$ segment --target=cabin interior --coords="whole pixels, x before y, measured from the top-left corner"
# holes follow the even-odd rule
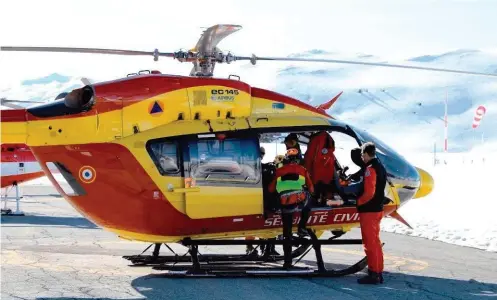
[[[273,178],[277,163],[286,152],[285,138],[290,134],[296,134],[302,154],[305,155],[308,145],[313,134],[326,130],[333,139],[336,162],[335,167],[336,175],[343,178],[360,170],[360,166],[352,161],[351,153],[353,149],[360,147],[359,141],[352,132],[342,128],[301,128],[295,127],[277,131],[251,130],[243,130],[223,133],[201,134],[172,139],[168,138],[149,141],[147,148],[160,173],[166,176],[176,175],[188,178],[197,186],[257,187],[263,189],[263,196],[264,212],[279,210],[277,194],[267,192],[268,185]],[[355,206],[357,191],[344,194],[335,186],[329,185],[329,195],[314,201],[313,207],[322,209],[336,207]]]

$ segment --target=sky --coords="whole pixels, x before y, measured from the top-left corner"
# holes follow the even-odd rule
[[[13,1],[2,1],[0,5],[0,46],[55,46],[109,48],[153,51],[156,47],[164,53],[191,48],[199,38],[202,28],[221,23],[242,25],[243,29],[221,42],[220,48],[231,51],[237,55],[248,56],[254,53],[260,56],[283,56],[312,49],[322,49],[327,51],[352,54],[359,53],[372,54],[387,60],[400,59],[427,54],[436,54],[457,49],[480,49],[497,51],[497,42],[495,38],[497,1],[491,0],[398,0],[298,1],[225,0],[218,2],[194,1],[181,2],[143,0],[137,1],[116,1],[102,0],[70,1],[46,0],[40,1],[17,0]],[[104,79],[111,79],[144,69],[158,69],[165,73],[187,74],[192,66],[164,59],[155,63],[151,57],[130,57],[86,54],[65,54],[0,52],[0,91],[25,79],[43,76],[56,72],[68,75]],[[241,66],[229,66],[239,71]]]

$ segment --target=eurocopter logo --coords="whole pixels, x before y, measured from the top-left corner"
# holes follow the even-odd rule
[[[235,100],[235,96],[239,94],[239,91],[235,89],[214,89],[212,90],[211,91],[211,99],[212,101],[225,102],[232,102]]]

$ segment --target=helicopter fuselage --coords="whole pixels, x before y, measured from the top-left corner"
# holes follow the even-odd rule
[[[343,132],[352,136],[360,143],[371,139],[346,124],[335,120],[324,111],[289,97],[274,92],[252,87],[238,80],[160,75],[139,75],[118,80],[96,84],[73,91],[63,100],[26,110],[13,110],[2,115],[2,138],[5,143],[26,143],[57,190],[83,215],[98,225],[127,239],[151,242],[175,242],[185,238],[231,238],[247,236],[271,237],[281,233],[281,217],[275,213],[265,213],[259,145],[259,135],[270,133],[309,132],[323,130]],[[430,193],[421,187],[427,175],[387,148],[384,159],[390,183],[385,190],[385,196],[392,201],[385,205],[385,216],[391,213],[408,200]],[[359,225],[359,214],[354,206],[313,209],[307,226],[320,230],[333,230],[346,231]],[[51,171],[53,164],[60,172],[68,184],[61,184]],[[301,216],[297,215],[294,220],[295,225]]]

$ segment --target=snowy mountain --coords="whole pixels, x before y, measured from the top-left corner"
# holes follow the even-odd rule
[[[8,87],[0,90],[0,98],[5,98],[13,100],[42,102],[53,101],[61,92],[68,92],[83,85],[80,79],[55,73],[39,78],[22,80],[18,85]]]
[[[488,77],[425,71],[338,64],[287,62],[259,62],[256,66],[240,63],[236,66],[217,66],[217,76],[224,77],[233,72],[236,67],[243,80],[254,86],[271,89],[309,103],[315,105],[325,102],[342,90],[344,94],[330,111],[334,117],[354,124],[371,132],[399,151],[432,152],[435,142],[438,151],[442,150],[444,125],[443,121],[445,96],[448,96],[449,144],[449,152],[464,152],[476,147],[482,147],[482,134],[487,150],[497,151],[497,131],[492,129],[497,126],[497,79]],[[389,61],[367,54],[346,55],[317,49],[290,55],[290,57],[326,58],[382,62],[497,73],[497,54],[473,50],[461,50],[435,55],[427,55],[409,58],[404,61]],[[79,78],[54,73],[44,77],[27,79],[14,86],[0,89],[0,97],[38,101],[52,101],[59,93],[83,86]],[[488,110],[477,130],[471,128],[474,112],[479,105],[485,105]],[[100,78],[97,80],[108,80],[112,78]]]
[[[481,143],[481,136],[483,132],[485,141],[489,142],[497,140],[497,131],[493,129],[497,124],[497,78],[424,71],[348,65],[322,64],[304,65],[296,63],[279,70],[276,80],[275,90],[316,105],[329,99],[339,91],[343,90],[344,94],[330,111],[335,117],[371,131],[380,138],[397,149],[426,152],[432,151],[435,142],[441,150],[443,143],[443,131],[444,101],[448,95],[449,151],[467,151]],[[441,68],[445,68],[497,73],[497,55],[474,50],[460,50],[439,55],[429,55],[411,58],[406,61],[385,61],[369,55],[343,56],[318,50],[313,50],[294,56],[301,56],[317,58],[354,59]],[[471,126],[475,110],[480,105],[485,105],[488,110],[477,130],[472,130]]]

